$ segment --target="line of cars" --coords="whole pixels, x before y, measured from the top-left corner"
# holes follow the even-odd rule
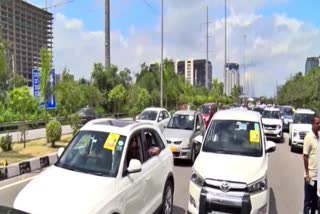
[[[275,151],[275,144],[267,140],[264,134],[260,114],[255,112],[241,109],[235,109],[220,111],[214,114],[207,127],[200,112],[185,110],[175,112],[170,118],[168,124],[159,124],[166,118],[160,113],[164,109],[154,108],[145,111],[157,111],[157,115],[140,113],[137,121],[106,119],[92,120],[81,128],[65,149],[59,149],[57,162],[29,183],[19,194],[14,203],[15,208],[32,213],[108,213],[112,214],[133,213],[152,213],[156,211],[167,214],[173,213],[173,198],[175,182],[173,170],[174,166],[173,158],[187,159],[194,162],[189,187],[188,213],[268,213],[269,192],[267,179],[268,167],[268,153]]]

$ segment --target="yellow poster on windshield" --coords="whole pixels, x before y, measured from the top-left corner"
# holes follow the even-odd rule
[[[259,131],[255,130],[250,130],[250,143],[259,143],[260,141],[260,136]]]
[[[111,133],[110,133],[104,145],[104,148],[109,150],[114,151],[118,141],[120,137],[120,135],[119,134]]]

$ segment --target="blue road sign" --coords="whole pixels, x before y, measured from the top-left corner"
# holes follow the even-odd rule
[[[47,93],[48,97],[46,105],[47,107],[47,109],[55,109],[56,107],[56,99],[54,94],[50,94],[48,93],[52,90],[50,89],[55,86],[55,71],[53,68],[50,73],[50,75],[47,89]],[[40,78],[40,74],[39,70],[35,69],[34,69],[32,74],[33,84],[33,95],[40,103],[41,99],[40,83],[41,84]],[[43,107],[43,102],[41,102],[39,107]]]

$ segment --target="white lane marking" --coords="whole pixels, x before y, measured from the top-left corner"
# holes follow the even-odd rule
[[[31,180],[37,176],[38,175],[30,177],[29,177],[25,179],[18,181],[14,183],[12,183],[2,187],[0,187],[0,191],[11,187],[17,185],[28,181]]]

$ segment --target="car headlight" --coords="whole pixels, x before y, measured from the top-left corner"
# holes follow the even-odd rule
[[[195,171],[193,171],[191,177],[191,181],[195,183],[197,185],[201,187],[202,187],[204,183],[204,179]]]
[[[281,127],[281,125],[277,125],[277,129],[280,129]]]
[[[267,181],[266,177],[264,177],[260,179],[255,182],[252,182],[254,183],[248,185],[248,190],[250,194],[254,194],[258,193],[267,189]]]
[[[175,145],[179,145],[183,142],[181,141],[175,141],[174,143]]]

